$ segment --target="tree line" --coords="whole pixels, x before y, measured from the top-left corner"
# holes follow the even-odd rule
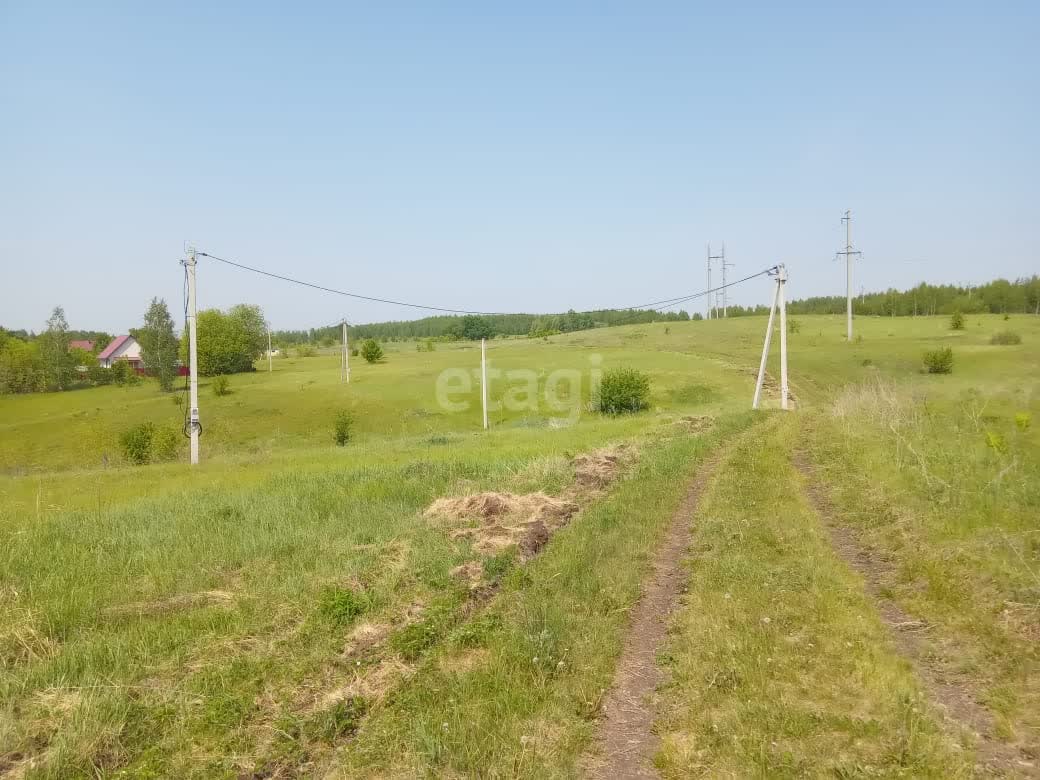
[[[43,332],[37,333],[0,328],[0,394],[57,391],[108,384],[135,384],[141,379],[125,360],[117,360],[110,369],[100,366],[96,356],[112,341],[113,336],[102,332],[70,329],[63,307],[54,308]],[[242,304],[223,312],[216,309],[201,311],[198,316],[198,354],[200,374],[210,376],[253,370],[253,365],[266,348],[267,325],[260,307]],[[142,325],[128,331],[141,346],[141,360],[145,374],[156,379],[161,391],[172,391],[181,365],[187,365],[187,334],[178,336],[166,302],[155,297],[145,312]],[[80,339],[95,342],[91,351],[72,347],[71,342]]]
[[[894,316],[951,315],[956,311],[964,314],[981,313],[1025,313],[1040,314],[1040,275],[1011,281],[1000,279],[976,286],[934,285],[922,283],[907,291],[891,289],[882,292],[868,293],[854,298],[854,313],[863,316]],[[846,310],[846,296],[818,296],[790,302],[788,309],[794,314],[844,314]]]

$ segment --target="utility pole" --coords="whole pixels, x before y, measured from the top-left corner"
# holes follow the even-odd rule
[[[271,333],[269,325],[268,327],[268,349],[267,353],[269,366],[269,373],[273,371],[272,360],[272,348]]]
[[[486,339],[481,338],[481,373],[482,377],[481,382],[482,404],[483,412],[483,427],[485,431],[489,428],[488,417],[487,390],[486,346]]]
[[[727,263],[726,259],[725,246],[723,241],[721,253],[722,277],[722,284],[723,316],[728,318],[728,298],[727,275],[727,269],[735,266],[731,263]]]
[[[846,245],[844,251],[836,253],[838,257],[844,254],[846,261],[847,303],[847,341],[851,342],[853,338],[852,311],[852,256],[862,254],[852,249],[851,234],[851,211],[847,209],[842,219],[846,229]]]
[[[342,323],[343,358],[345,379],[346,383],[350,384],[350,376],[349,357],[350,356],[349,347],[348,322],[344,319]]]
[[[188,309],[189,351],[189,415],[190,465],[199,465],[199,437],[201,430],[198,399],[197,317],[196,278],[196,269],[197,261],[195,247],[188,247],[186,265],[188,288]]]
[[[707,246],[707,285],[706,289],[709,291],[706,297],[707,305],[706,319],[710,320],[712,313],[712,302],[713,296],[711,292],[712,288],[711,273],[711,264],[712,256],[709,242]]]
[[[789,394],[787,360],[786,299],[785,290],[787,278],[785,265],[779,264],[773,272],[776,277],[776,284],[768,321],[752,406],[753,410],[759,408],[770,347],[775,315],[778,309],[780,313],[781,383],[781,397],[780,401],[781,409],[787,410],[789,406]]]
[[[709,280],[708,289],[711,289],[710,273],[711,261],[716,260],[720,261],[722,273],[721,308],[723,308],[723,316],[725,316],[726,299],[725,297],[726,271],[727,265],[725,261],[725,247],[723,242],[720,255],[711,255],[710,242],[708,243],[708,258]],[[716,318],[718,318],[718,314],[720,293],[716,292],[713,296],[715,300]]]

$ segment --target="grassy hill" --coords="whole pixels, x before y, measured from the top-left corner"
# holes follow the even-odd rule
[[[582,767],[649,562],[694,474],[712,464],[713,475],[696,518],[687,595],[664,653],[669,682],[658,700],[659,767],[668,776],[799,776],[819,770],[846,776],[966,776],[988,761],[1010,776],[1027,770],[1040,719],[1035,622],[1040,601],[1035,524],[1040,506],[1040,319],[969,314],[965,331],[950,331],[948,318],[859,318],[860,341],[844,344],[842,317],[800,316],[789,345],[795,412],[781,416],[771,386],[764,412],[748,412],[765,318],[647,324],[489,343],[489,364],[504,373],[489,384],[491,431],[481,431],[478,382],[450,397],[469,408],[453,412],[438,400],[437,377],[479,370],[479,346],[458,344],[420,353],[412,343],[388,343],[385,363],[352,362],[352,382],[340,383],[338,355],[275,359],[273,371],[233,376],[228,397],[201,388],[203,463],[130,466],[121,461],[118,434],[139,421],[179,427],[184,409],[151,385],[0,398],[0,569],[0,771],[19,776],[348,776],[471,775],[570,776]],[[651,409],[637,415],[607,419],[587,410],[595,370],[635,366],[652,378]],[[974,731],[946,716],[935,679],[953,680],[989,719]],[[844,557],[827,531],[836,524],[879,566],[865,573]],[[954,347],[952,375],[921,374],[921,353],[942,344]],[[893,641],[889,605],[926,628],[909,644]],[[355,437],[346,448],[332,444],[333,417],[344,408],[355,416]],[[426,511],[438,498],[484,500],[467,514],[443,517]],[[544,522],[546,538],[517,521],[520,503]],[[991,345],[992,333],[1009,328],[1022,334],[1020,346]]]

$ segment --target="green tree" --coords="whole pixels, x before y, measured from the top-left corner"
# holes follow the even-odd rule
[[[141,346],[142,359],[145,369],[158,379],[161,390],[168,391],[172,389],[177,372],[178,343],[174,331],[174,323],[165,301],[154,297],[144,316],[144,326],[136,332],[135,336]]]
[[[63,390],[71,383],[74,373],[73,360],[69,353],[69,342],[68,325],[63,308],[56,306],[47,322],[47,330],[39,337],[40,348],[46,372],[48,386],[54,389]]]
[[[266,346],[266,324],[259,306],[243,305],[234,306],[226,313],[214,308],[199,312],[197,321],[198,341],[198,368],[200,375],[207,376],[245,372],[253,370],[253,363],[259,358]],[[180,352],[182,361],[187,361],[187,339],[185,334],[182,338]]]
[[[373,339],[366,339],[363,343],[360,350],[362,357],[369,363],[373,364],[380,361],[383,357],[383,351],[379,344]]]
[[[18,338],[9,337],[2,340],[0,347],[0,394],[40,392],[47,388],[47,374],[38,342],[27,342]]]
[[[958,310],[953,313],[951,317],[951,328],[954,330],[963,330],[965,327],[965,319],[963,314]]]
[[[483,338],[491,338],[494,334],[494,329],[488,320],[477,315],[465,315],[461,321],[461,332],[462,338],[470,340],[479,340]]]

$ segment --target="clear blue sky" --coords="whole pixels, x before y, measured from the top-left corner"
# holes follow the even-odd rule
[[[843,243],[841,211],[854,209],[854,242],[864,253],[855,288],[907,287],[920,280],[964,282],[1040,272],[1040,3],[1018,3],[396,3],[64,3],[0,0],[0,194],[0,325],[40,329],[55,303],[65,306],[71,326],[123,332],[139,323],[151,296],[165,296],[179,322],[182,245],[187,239],[211,253],[356,291],[461,308],[544,311],[628,305],[700,290],[705,282],[705,242],[724,242],[739,275],[785,260],[794,296],[844,292],[844,270],[831,257]],[[346,315],[357,321],[419,316],[415,311],[345,301],[200,261],[200,307],[259,302],[275,327],[308,327]],[[766,281],[733,292],[737,303],[765,301]]]

